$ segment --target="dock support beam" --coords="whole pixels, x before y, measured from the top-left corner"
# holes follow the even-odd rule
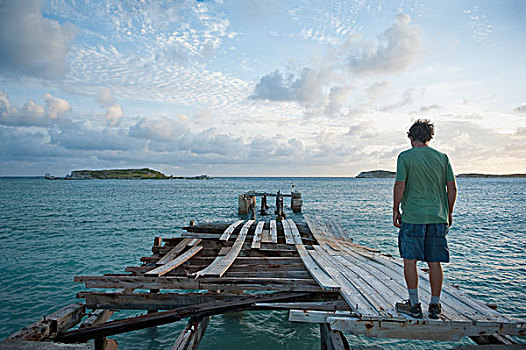
[[[320,323],[320,332],[321,350],[349,350],[350,348],[348,343],[345,337],[342,332],[338,331],[331,330],[328,323]]]
[[[174,350],[190,350],[197,349],[209,323],[211,316],[203,316],[205,317],[191,318],[184,329],[180,334],[171,349]]]

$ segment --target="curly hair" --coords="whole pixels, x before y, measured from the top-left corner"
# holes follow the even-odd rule
[[[425,119],[417,119],[414,123],[410,128],[407,134],[409,138],[415,141],[419,141],[425,143],[429,141],[433,138],[434,134],[434,124],[429,121],[431,120]]]

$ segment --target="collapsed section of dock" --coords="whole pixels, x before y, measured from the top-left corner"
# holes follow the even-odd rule
[[[192,349],[197,347],[212,316],[235,310],[283,309],[289,311],[289,321],[316,323],[320,324],[322,349],[349,349],[344,333],[374,337],[440,340],[458,340],[466,335],[478,343],[514,344],[510,335],[525,336],[525,320],[512,320],[481,302],[469,297],[453,286],[444,285],[441,300],[443,312],[438,320],[427,318],[415,319],[399,314],[394,307],[395,302],[407,297],[401,260],[382,254],[377,250],[361,246],[353,242],[338,222],[305,216],[305,222],[297,222],[291,219],[262,221],[250,220],[238,220],[232,223],[206,223],[185,227],[185,233],[181,237],[165,238],[156,237],[151,256],[143,257],[140,265],[127,267],[124,273],[95,276],[75,276],[75,282],[84,283],[86,288],[112,289],[106,292],[84,291],[76,295],[85,302],[68,306],[13,334],[0,347],[14,341],[50,341],[65,343],[84,343],[93,339],[96,349],[116,349],[117,343],[109,337],[113,335],[188,319],[188,323],[173,345],[172,349]],[[145,315],[109,321],[113,310],[145,310]],[[418,271],[421,282],[419,292],[423,300],[429,300],[428,275],[423,271]]]

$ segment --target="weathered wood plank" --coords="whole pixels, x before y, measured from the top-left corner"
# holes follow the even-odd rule
[[[193,247],[182,254],[176,258],[152,270],[145,273],[146,276],[157,277],[162,276],[176,268],[181,265],[187,261],[203,249],[203,246],[199,245]]]
[[[214,290],[237,291],[249,290],[260,291],[301,291],[314,292],[323,291],[313,279],[267,278],[253,278],[207,277],[195,279],[190,279],[186,277],[170,276],[164,276],[161,278],[153,277],[131,276],[127,277],[123,276],[75,276],[75,282],[85,283],[87,288],[124,288],[147,289],[174,289],[197,290]]]
[[[270,233],[270,229],[263,229],[262,231],[262,235],[261,242],[264,243],[272,243],[272,239]]]
[[[437,320],[427,320],[425,323],[420,320],[408,320],[405,322],[385,322],[373,320],[365,321],[358,318],[342,317],[334,316],[336,317],[328,317],[327,321],[333,329],[348,333],[359,335],[365,335],[369,337],[395,338],[412,339],[423,339],[449,341],[454,341],[458,340],[464,336],[492,334],[499,332],[506,334],[516,334],[517,323],[505,323],[498,325],[486,325],[474,324],[468,321],[461,322]]]
[[[216,276],[221,277],[228,269],[231,266],[241,250],[249,230],[251,226],[256,220],[248,220],[242,228],[231,249],[222,259],[216,260],[210,265],[211,267],[204,272],[200,271],[196,273],[196,277],[205,276]]]
[[[245,221],[243,220],[239,220],[229,226],[223,233],[219,239],[222,241],[227,241],[237,226],[238,226]]]
[[[327,274],[319,267],[309,254],[306,249],[303,245],[297,244],[295,247],[307,270],[318,283],[322,289],[329,290],[339,290],[341,286],[337,283]]]
[[[288,219],[286,220],[290,228],[291,232],[294,242],[294,244],[298,245],[299,244],[303,244],[301,236],[295,222],[291,219]]]
[[[271,242],[273,243],[277,243],[277,227],[276,220],[271,220],[270,223],[270,230]]]
[[[361,317],[369,319],[383,319],[379,312],[360,292],[339,270],[337,266],[334,266],[331,262],[331,258],[321,249],[313,251],[309,251],[309,253],[316,262],[334,281],[340,285],[340,292],[343,297],[348,303],[352,311]]]
[[[263,225],[264,227],[265,222],[261,221],[257,224],[255,231],[252,242],[251,249],[259,249],[261,245],[262,235]]]
[[[172,260],[179,254],[188,246],[194,246],[199,243],[202,239],[189,238],[185,238],[177,245],[164,256],[159,260],[155,263],[158,265],[162,265]]]
[[[47,339],[54,339],[56,335],[69,329],[80,322],[85,313],[86,307],[83,303],[75,303],[62,308],[46,316],[42,319],[12,334],[5,339],[8,340],[20,340],[41,341]]]
[[[287,220],[282,220],[281,222],[285,239],[285,243],[288,244],[295,244],[294,239],[292,235],[291,229]]]
[[[343,300],[334,300],[336,301],[316,302],[292,302],[284,303],[286,302],[278,303],[258,303],[254,306],[265,308],[274,309],[286,309],[290,310],[293,309],[308,310],[331,311],[337,310],[344,311],[350,311],[348,304]]]

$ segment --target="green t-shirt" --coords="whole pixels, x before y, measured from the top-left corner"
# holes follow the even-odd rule
[[[402,222],[417,224],[448,223],[448,203],[446,185],[447,181],[456,181],[447,155],[436,150],[430,147],[414,147],[399,154],[397,162],[397,166],[396,181],[401,181],[405,182],[405,190],[401,201],[402,217]]]

